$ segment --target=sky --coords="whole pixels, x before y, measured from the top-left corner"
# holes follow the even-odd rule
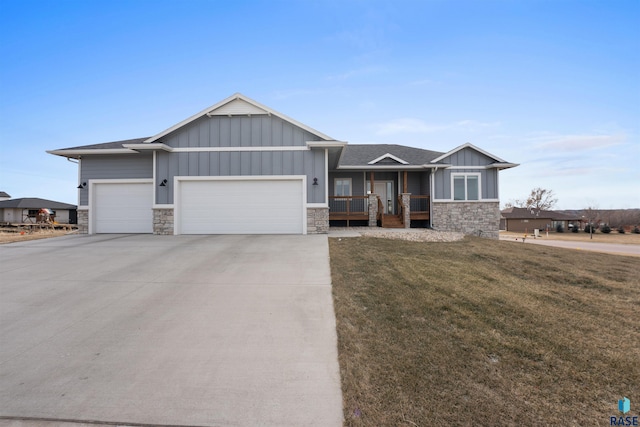
[[[152,136],[238,91],[333,138],[353,144],[400,144],[444,152],[468,142],[506,161],[521,164],[500,174],[501,203],[525,198],[535,186],[552,190],[558,199],[556,209],[603,209],[640,208],[640,0],[450,0],[224,1],[108,0],[56,1],[0,0],[0,189],[15,197],[36,197],[77,204],[77,165],[45,150]]]

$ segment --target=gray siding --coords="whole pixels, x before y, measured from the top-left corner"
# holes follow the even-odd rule
[[[434,181],[435,191],[434,199],[451,199],[451,173],[480,173],[481,177],[481,195],[482,199],[496,199],[499,197],[498,192],[498,170],[494,169],[458,169],[454,170],[448,169],[441,169],[436,172]],[[443,159],[442,162],[451,164],[453,166],[484,166],[492,164],[495,160],[471,148],[465,148]]]
[[[430,191],[429,180],[430,172],[407,172],[408,184],[408,192],[414,195],[429,195]]]
[[[83,156],[81,160],[80,169],[80,182],[87,182],[91,179],[128,179],[153,178],[153,161],[151,152],[141,154],[106,155],[92,156]],[[88,206],[88,187],[80,191],[79,205]]]
[[[324,149],[306,151],[266,151],[244,152],[208,152],[176,153],[158,152],[156,172],[158,183],[166,178],[168,182],[166,187],[159,187],[156,191],[156,204],[173,204],[173,180],[175,176],[234,176],[307,175],[307,203],[327,203],[324,199],[325,192],[324,171]],[[318,178],[318,185],[313,185],[313,177]]]
[[[241,147],[282,146],[305,146],[305,142],[321,140],[321,138],[277,117],[264,115],[258,115],[249,117],[231,116],[233,117],[219,116],[210,117],[205,116],[161,138],[161,142],[175,148],[200,147]]]
[[[364,174],[361,172],[329,172],[329,195],[331,196],[335,195],[334,186],[334,180],[337,178],[351,178],[352,182],[352,196],[360,196],[365,195],[364,186]]]

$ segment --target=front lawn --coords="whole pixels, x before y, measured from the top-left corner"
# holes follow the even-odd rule
[[[453,243],[421,243],[361,237],[357,238],[329,239],[346,426],[501,425],[609,425],[609,417],[618,415],[617,400],[628,396],[635,415],[640,401],[640,259],[473,238]]]

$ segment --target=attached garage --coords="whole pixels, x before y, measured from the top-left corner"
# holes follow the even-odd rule
[[[153,188],[151,182],[137,182],[92,182],[91,197],[92,226],[89,233],[153,233]]]
[[[306,213],[305,204],[306,199],[304,177],[249,177],[235,178],[225,179],[178,179],[176,189],[176,234],[305,234]]]

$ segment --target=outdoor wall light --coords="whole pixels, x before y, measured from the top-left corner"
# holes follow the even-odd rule
[[[313,184],[311,185],[318,185],[318,178],[314,177],[313,180]]]
[[[77,189],[78,187],[78,189],[82,189],[86,187],[87,183],[85,182],[81,183],[83,184],[78,185]]]
[[[160,182],[159,186],[164,187],[165,187],[168,181],[166,180],[168,179],[163,179],[161,183]]]

